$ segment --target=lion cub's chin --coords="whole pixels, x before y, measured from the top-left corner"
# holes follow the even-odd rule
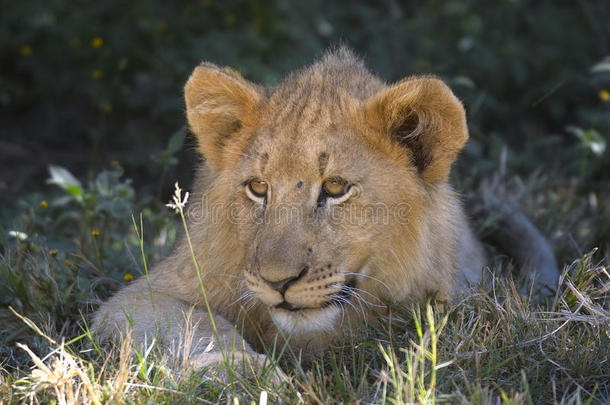
[[[278,328],[287,333],[298,335],[309,334],[319,332],[328,332],[333,330],[337,321],[341,315],[341,309],[336,306],[329,306],[322,308],[310,308],[293,311],[280,308],[272,307],[269,310],[271,317]]]

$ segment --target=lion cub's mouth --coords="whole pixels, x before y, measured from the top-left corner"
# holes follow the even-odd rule
[[[277,305],[273,306],[273,308],[278,308],[290,311],[298,311],[306,308],[302,307],[299,306],[295,305],[294,305],[286,301],[283,301],[283,302]]]
[[[325,307],[309,308],[295,307],[288,305],[290,309],[284,309],[281,304],[270,308],[270,315],[277,327],[287,333],[297,335],[309,334],[317,332],[334,330],[337,322],[341,318],[342,311],[339,307],[330,305]]]
[[[326,308],[330,306],[342,306],[351,299],[352,293],[353,288],[355,288],[355,280],[350,280],[342,285],[338,293],[332,294],[326,302],[319,306],[314,308],[308,307],[304,307],[296,305],[285,300],[277,305],[272,306],[272,308],[286,310],[291,312],[295,312],[310,309],[321,309]]]
[[[307,334],[324,331],[328,332],[333,330],[343,317],[346,306],[354,306],[350,302],[354,295],[354,290],[356,285],[355,280],[347,280],[337,289],[333,289],[335,292],[326,295],[324,302],[317,306],[300,306],[290,302],[284,298],[284,300],[278,304],[269,307],[269,312],[277,327],[288,333]]]

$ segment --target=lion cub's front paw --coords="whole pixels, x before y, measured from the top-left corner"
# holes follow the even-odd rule
[[[194,354],[190,357],[189,362],[194,369],[208,368],[216,371],[216,376],[222,380],[228,382],[231,373],[244,377],[257,376],[255,377],[269,376],[273,385],[277,386],[287,381],[288,377],[274,361],[266,355],[257,353],[247,353],[237,352],[224,354],[220,352],[214,351]]]

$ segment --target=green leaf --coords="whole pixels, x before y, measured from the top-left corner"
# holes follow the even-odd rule
[[[598,156],[602,156],[606,149],[607,143],[600,133],[594,129],[582,130],[584,129],[577,127],[573,126],[569,126],[565,128],[569,132],[573,134],[580,139],[582,146],[591,151],[594,155]]]
[[[597,63],[590,68],[590,73],[594,74],[599,73],[610,73],[610,56],[608,56],[601,61]]]
[[[50,177],[47,181],[48,184],[53,184],[57,185],[68,192],[71,195],[78,201],[82,203],[83,201],[83,191],[82,186],[79,180],[74,176],[65,168],[60,166],[50,165],[49,168]]]
[[[474,81],[470,78],[466,76],[457,76],[453,78],[453,84],[456,86],[461,86],[472,89],[476,88]]]
[[[182,148],[186,134],[186,126],[183,126],[179,129],[173,133],[169,140],[167,148],[172,154],[178,152]]]
[[[597,131],[593,129],[589,129],[583,133],[582,141],[584,146],[591,150],[591,152],[597,156],[602,156],[606,149],[606,140]]]

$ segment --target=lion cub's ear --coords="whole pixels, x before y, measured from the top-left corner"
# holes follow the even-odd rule
[[[210,63],[202,63],[192,73],[185,86],[185,97],[187,112],[187,117],[191,130],[197,137],[200,149],[209,164],[216,168],[229,165],[242,151],[231,150],[243,146],[244,140],[237,136],[242,128],[252,124],[256,117],[255,111],[262,98],[262,93],[258,87],[244,79],[240,74],[231,69],[222,69]]]
[[[440,183],[446,181],[452,164],[468,139],[468,133],[464,109],[461,103],[452,92],[441,80],[430,77],[416,77],[403,80],[380,92],[369,99],[366,104],[366,112],[367,120],[405,148],[413,164],[418,170],[423,179],[430,183]]]

